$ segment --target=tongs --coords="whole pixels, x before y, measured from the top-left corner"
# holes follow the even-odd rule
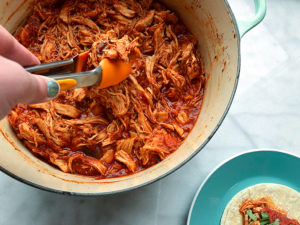
[[[114,61],[104,58],[96,68],[92,70],[87,71],[83,71],[87,60],[89,56],[89,51],[82,53],[77,55],[70,59],[66,60],[48,63],[41,64],[34,66],[25,68],[27,72],[43,75],[55,79],[59,84],[61,90],[65,90],[91,86],[100,89],[115,85],[119,83],[128,77],[131,71],[131,65],[129,61],[128,63],[121,61]]]

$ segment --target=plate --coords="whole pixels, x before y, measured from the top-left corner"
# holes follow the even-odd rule
[[[226,206],[235,194],[244,189],[250,186],[261,183],[275,183],[285,185],[300,192],[300,177],[299,173],[300,169],[300,158],[297,156],[283,151],[275,150],[253,150],[248,152],[240,154],[224,162],[211,172],[200,186],[193,200],[189,213],[187,223],[189,225],[219,225],[220,223],[223,212]]]

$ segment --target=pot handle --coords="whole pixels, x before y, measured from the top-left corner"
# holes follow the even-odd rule
[[[265,16],[266,12],[266,0],[254,0],[255,4],[255,16],[251,20],[243,21],[238,21],[237,23],[241,38],[242,37],[251,29],[257,25],[262,21]]]

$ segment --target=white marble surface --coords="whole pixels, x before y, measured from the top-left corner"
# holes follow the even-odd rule
[[[256,148],[276,148],[286,150],[300,155],[300,140],[299,136],[300,118],[300,33],[299,25],[300,17],[300,0],[269,0],[267,15],[263,23],[247,34],[242,41],[242,68],[238,90],[229,114],[218,131],[208,145],[195,157],[187,164],[169,176],[155,183],[136,190],[116,195],[100,197],[75,197],[58,195],[35,189],[19,182],[0,172],[0,225],[65,225],[100,224],[113,225],[117,224],[126,225],[180,225],[185,224],[189,208],[193,197],[198,187],[211,170],[227,158],[244,151]],[[254,8],[251,0],[229,0],[236,15],[240,18],[249,16]]]

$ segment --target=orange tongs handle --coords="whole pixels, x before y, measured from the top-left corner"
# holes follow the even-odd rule
[[[96,88],[100,89],[115,85],[119,83],[127,78],[131,72],[131,64],[129,61],[128,63],[121,61],[113,61],[109,59],[105,58],[101,60],[100,65],[102,69],[102,79],[100,85]]]

